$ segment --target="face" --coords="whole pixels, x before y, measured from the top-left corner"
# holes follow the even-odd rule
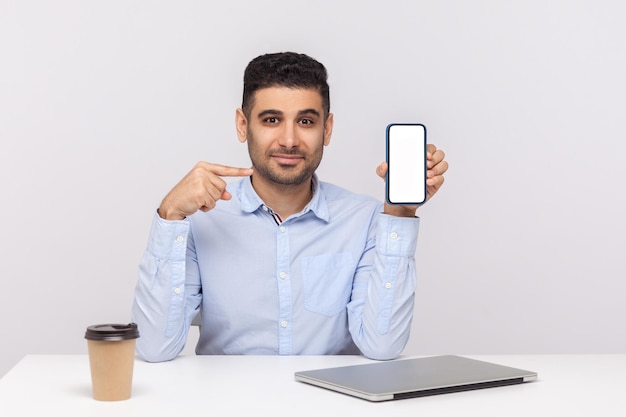
[[[321,95],[314,89],[296,89],[284,87],[272,87],[259,90],[255,93],[253,105],[247,118],[239,108],[236,117],[238,135],[241,142],[247,141],[250,156],[255,172],[253,178],[261,177],[269,183],[284,186],[294,186],[307,183],[319,165],[323,154],[323,147],[329,144],[333,123],[333,117],[330,113],[325,121]]]

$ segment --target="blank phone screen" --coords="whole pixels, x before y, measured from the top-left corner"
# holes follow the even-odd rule
[[[387,200],[390,204],[415,205],[423,203],[426,198],[426,128],[420,124],[390,124],[387,128],[387,155],[388,169],[386,182]]]

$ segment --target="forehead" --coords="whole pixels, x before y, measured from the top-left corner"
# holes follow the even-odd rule
[[[254,113],[270,109],[284,112],[295,111],[300,111],[306,109],[316,109],[321,115],[323,106],[322,97],[318,90],[311,88],[293,88],[282,86],[275,86],[257,90],[254,94],[252,113]]]

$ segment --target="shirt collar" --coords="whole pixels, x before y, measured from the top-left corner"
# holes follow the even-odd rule
[[[247,213],[252,213],[261,208],[265,204],[258,195],[252,186],[251,177],[246,177],[239,182],[235,193],[240,202],[241,210]],[[321,220],[329,222],[329,213],[327,203],[323,191],[323,187],[320,183],[316,173],[313,176],[313,196],[311,200],[300,213],[295,215],[296,218],[310,211]]]

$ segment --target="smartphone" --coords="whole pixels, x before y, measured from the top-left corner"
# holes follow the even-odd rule
[[[426,199],[426,128],[423,124],[401,123],[392,123],[386,127],[386,160],[388,164],[388,170],[386,176],[386,199],[389,204],[402,205],[418,205],[424,203]]]

